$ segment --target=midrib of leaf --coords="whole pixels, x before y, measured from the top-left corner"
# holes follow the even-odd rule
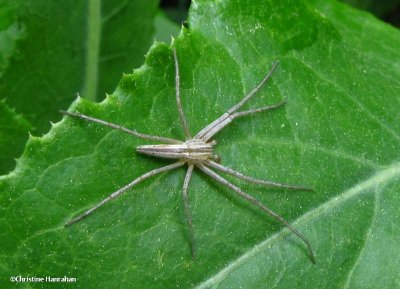
[[[89,0],[88,11],[87,34],[86,61],[84,86],[83,93],[83,97],[91,101],[96,101],[97,88],[98,82],[98,65],[100,49],[101,25],[101,0]]]
[[[351,288],[351,283],[353,276],[355,270],[359,264],[362,257],[366,248],[367,248],[366,244],[370,241],[372,232],[371,231],[371,230],[372,225],[367,232],[364,239],[364,244],[360,249],[358,253],[358,255],[353,264],[353,265],[348,272],[347,277],[343,286],[343,289],[347,289]],[[377,218],[377,213],[379,205],[379,197],[376,193],[375,196],[374,216],[371,222],[371,224],[373,224]]]
[[[357,195],[361,194],[369,189],[389,182],[395,180],[400,177],[400,161],[380,171],[368,179],[358,184],[346,191],[342,193],[339,197],[335,198],[308,212],[292,223],[296,226],[306,223],[311,219],[315,218]],[[281,239],[282,235],[286,234],[286,229],[284,229],[273,235],[244,254],[225,267],[225,268],[196,287],[196,289],[209,288],[220,283],[223,280],[232,272],[252,258],[257,255],[260,251],[267,250],[277,239]],[[357,262],[353,265],[356,266]]]

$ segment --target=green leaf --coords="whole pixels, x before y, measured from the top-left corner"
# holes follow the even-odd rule
[[[289,221],[309,239],[316,253],[317,265],[312,265],[302,242],[281,225],[224,187],[196,171],[190,186],[190,197],[196,240],[197,260],[191,261],[188,233],[181,197],[181,190],[185,171],[181,169],[154,177],[101,208],[88,218],[68,228],[64,228],[65,222],[93,206],[111,193],[147,171],[171,162],[135,154],[135,147],[146,142],[99,125],[68,117],[56,125],[43,138],[31,137],[15,171],[1,180],[0,240],[1,244],[0,275],[9,287],[18,286],[9,282],[10,276],[70,276],[78,280],[73,286],[80,288],[258,288],[274,287],[279,288],[398,288],[399,240],[399,191],[400,165],[399,161],[400,125],[398,114],[400,104],[397,95],[399,88],[399,32],[368,15],[335,2],[321,1],[312,2],[267,0],[252,2],[242,0],[193,2],[189,19],[189,30],[185,28],[173,44],[177,49],[180,67],[182,101],[192,133],[197,132],[236,103],[261,80],[276,59],[281,64],[269,83],[244,108],[259,107],[287,99],[287,104],[281,109],[236,120],[217,135],[217,151],[225,165],[254,177],[314,187],[314,192],[293,191],[255,186],[229,178]],[[183,139],[175,102],[174,68],[171,47],[157,42],[148,54],[144,66],[123,77],[114,93],[99,105],[78,97],[70,109],[147,133]],[[24,284],[39,288],[49,284]]]
[[[4,99],[0,103],[0,149],[1,153],[0,158],[0,172],[7,172],[11,170],[15,167],[15,161],[9,157],[15,155],[19,155],[22,153],[22,149],[21,144],[26,142],[28,135],[27,131],[29,131],[32,127],[28,121],[24,119],[21,115],[16,114],[14,110],[11,109],[6,105]]]
[[[158,0],[113,1],[109,3],[101,0],[75,1],[50,1],[40,0],[30,1],[0,0],[0,98],[6,98],[7,105],[23,115],[33,126],[33,133],[37,135],[46,132],[50,127],[50,121],[60,121],[59,109],[66,109],[79,92],[85,98],[102,100],[107,92],[112,92],[124,72],[128,73],[143,63],[144,55],[150,46],[154,34],[153,21],[157,10]],[[18,151],[22,151],[24,143],[18,143]],[[10,161],[20,155],[9,155]]]

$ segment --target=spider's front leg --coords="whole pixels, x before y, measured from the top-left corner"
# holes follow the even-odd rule
[[[195,138],[200,139],[204,141],[208,141],[216,134],[225,127],[236,118],[260,112],[274,109],[278,108],[282,106],[286,103],[286,99],[276,104],[255,109],[251,109],[246,111],[238,112],[237,111],[240,107],[244,105],[248,100],[255,95],[270,78],[275,70],[279,62],[275,62],[272,67],[260,83],[253,88],[241,101],[232,107],[225,113],[217,119],[208,125],[195,135]]]

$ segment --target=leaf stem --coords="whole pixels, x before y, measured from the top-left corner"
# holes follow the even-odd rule
[[[101,4],[100,0],[88,0],[88,11],[87,34],[86,61],[86,66],[84,86],[82,95],[87,99],[92,101],[96,101],[97,88],[98,82],[98,61],[100,50],[101,22]]]

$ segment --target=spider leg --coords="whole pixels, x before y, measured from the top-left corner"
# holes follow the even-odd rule
[[[189,130],[188,125],[183,109],[180,94],[180,82],[179,69],[179,65],[176,50],[174,47],[173,52],[175,67],[175,72],[176,92],[176,101],[180,119],[181,124],[187,140],[192,138]]]
[[[207,142],[210,139],[217,133],[220,131],[235,119],[239,117],[240,117],[264,111],[271,110],[278,108],[282,106],[286,103],[285,99],[284,101],[278,103],[274,105],[266,106],[261,108],[248,110],[246,111],[240,112],[236,112],[231,114],[226,118],[217,123],[206,132],[205,133],[201,138],[202,140]]]
[[[229,188],[235,192],[240,196],[254,205],[258,207],[284,225],[302,240],[306,244],[307,248],[311,261],[315,264],[315,256],[312,249],[310,243],[306,237],[296,229],[282,217],[267,207],[259,201],[250,195],[244,192],[233,184],[213,171],[203,164],[197,164],[197,167],[206,174],[215,180]]]
[[[245,110],[247,111],[236,112],[231,115],[232,120],[237,118],[240,117],[250,115],[257,113],[275,109],[280,107],[286,104],[287,101],[285,100],[282,101],[276,104],[255,109]]]
[[[196,134],[195,138],[204,140],[205,141],[209,140],[210,138],[222,129],[232,121],[236,117],[232,117],[237,110],[253,96],[258,92],[261,88],[270,78],[279,63],[280,62],[275,62],[272,67],[260,83],[253,88],[241,101],[232,107],[225,113],[217,119],[208,125]],[[285,103],[279,103],[279,104],[262,108],[251,112],[254,113],[260,111],[264,111],[276,108],[284,104]]]
[[[181,141],[169,138],[151,135],[144,134],[140,133],[135,130],[132,130],[119,125],[89,116],[76,112],[72,112],[60,110],[59,112],[64,115],[68,115],[69,116],[79,118],[88,121],[98,123],[102,125],[110,127],[124,132],[142,139],[155,141],[173,144],[178,144],[182,143]]]
[[[271,68],[260,83],[253,88],[242,100],[227,111],[228,113],[232,113],[236,111],[245,103],[259,91],[262,87],[268,80],[272,75],[279,63],[279,61],[278,61],[274,63]]]
[[[189,231],[191,246],[192,259],[194,260],[195,258],[195,246],[194,233],[192,221],[192,216],[190,211],[188,195],[188,189],[193,170],[194,166],[193,164],[189,164],[189,165],[184,181],[182,193],[184,206],[185,214],[187,221],[189,229]]]
[[[144,180],[160,173],[172,170],[181,166],[184,165],[184,162],[178,161],[178,162],[159,168],[150,171],[137,178],[127,185],[121,188],[114,192],[106,198],[90,209],[78,216],[72,219],[65,224],[66,227],[70,226],[80,221],[111,200],[115,199],[134,186]]]
[[[314,191],[312,190],[314,189],[307,187],[282,183],[265,180],[253,178],[245,175],[230,168],[224,166],[215,162],[210,160],[208,163],[209,166],[222,172],[236,177],[243,180],[247,181],[251,183],[268,186],[284,188],[296,190]]]

